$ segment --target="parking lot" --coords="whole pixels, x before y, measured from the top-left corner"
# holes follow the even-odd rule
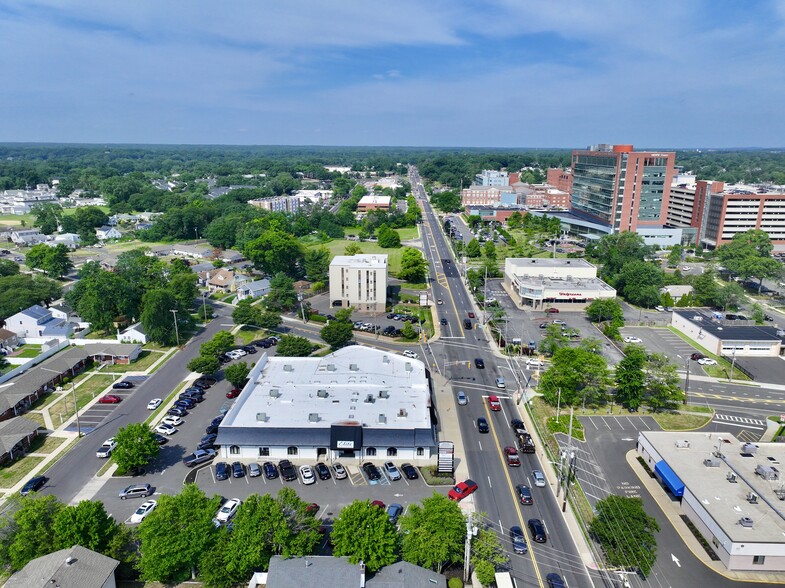
[[[622,337],[633,336],[642,339],[643,343],[647,350],[658,353],[662,353],[667,356],[677,365],[678,369],[683,369],[685,364],[689,363],[689,359],[692,353],[699,351],[698,349],[690,345],[677,335],[666,328],[636,327],[625,327],[620,330]],[[702,369],[696,372],[696,367],[692,373],[702,373]]]
[[[105,404],[97,402],[84,412],[79,415],[79,428],[84,435],[89,434],[99,428],[102,422],[121,406],[122,402],[115,404]],[[98,396],[102,396],[109,394],[124,399],[134,392],[135,388],[146,380],[148,376],[125,376],[117,381],[128,381],[133,383],[136,387],[128,389],[109,389]],[[77,432],[77,424],[74,422],[65,428],[69,432]]]

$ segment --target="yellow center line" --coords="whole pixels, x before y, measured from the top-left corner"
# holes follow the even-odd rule
[[[519,502],[516,496],[514,486],[509,473],[509,468],[504,457],[503,452],[496,433],[492,417],[489,410],[487,402],[483,402],[491,432],[496,443],[503,470],[508,483],[508,487],[511,496],[516,506],[516,510],[520,524],[528,544],[528,551],[531,557],[535,572],[541,588],[544,588],[544,583],[537,564],[534,549],[534,543],[531,537],[528,529],[524,522]]]

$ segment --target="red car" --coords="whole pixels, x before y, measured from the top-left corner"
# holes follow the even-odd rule
[[[230,391],[226,393],[226,397],[230,399],[238,397],[240,393],[240,389],[235,388],[230,390]]]
[[[558,308],[548,308],[544,311],[547,313],[558,313],[560,312]]]
[[[520,459],[516,448],[511,446],[504,447],[504,453],[506,460],[508,466],[513,467],[517,467],[521,466]]]
[[[473,493],[478,489],[477,485],[472,479],[468,479],[453,487],[448,493],[448,498],[455,501],[459,501]]]
[[[472,312],[468,312],[467,314],[469,318],[473,319],[475,318],[475,314]]]
[[[494,395],[490,395],[488,398],[489,407],[491,411],[500,411],[501,409],[501,405],[498,397]]]
[[[383,510],[385,509],[385,503],[379,500],[375,500],[371,503],[373,507],[374,506]]]
[[[98,399],[98,403],[105,404],[116,404],[121,402],[122,398],[118,396],[112,395],[106,395]]]

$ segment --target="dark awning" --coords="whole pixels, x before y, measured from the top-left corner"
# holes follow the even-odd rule
[[[662,460],[655,465],[655,471],[657,474],[676,497],[682,497],[684,493],[684,484],[666,462]]]

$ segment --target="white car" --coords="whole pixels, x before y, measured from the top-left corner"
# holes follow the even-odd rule
[[[310,485],[315,483],[315,476],[312,467],[308,465],[304,465],[299,468],[301,479],[302,477],[302,483],[306,485]]]
[[[155,427],[154,431],[161,434],[166,435],[171,435],[177,432],[178,430],[177,428],[169,424],[165,423],[161,423]]]
[[[528,358],[526,362],[526,366],[542,367],[546,364],[540,359],[536,358]]]
[[[179,426],[184,422],[181,417],[174,415],[168,415],[162,419],[161,423],[173,426]]]
[[[664,306],[658,305],[653,308],[658,312],[664,312],[665,310]]]
[[[231,520],[235,515],[239,507],[242,503],[240,499],[236,498],[232,498],[223,503],[216,516],[215,520],[219,523],[225,523]]]
[[[154,410],[158,408],[162,403],[162,399],[158,398],[153,398],[155,399],[150,400],[148,404],[147,405],[147,409],[150,410]]]
[[[496,387],[502,389],[506,388],[506,384],[504,378],[502,377],[497,377],[495,381]]]
[[[130,518],[130,523],[136,524],[137,523],[141,523],[151,511],[155,509],[157,505],[157,500],[148,500],[139,506],[139,507]]]
[[[705,357],[698,360],[697,361],[699,364],[704,365],[717,365],[717,361],[711,358]]]
[[[109,438],[104,442],[96,453],[96,456],[100,458],[109,458],[114,448],[116,448],[117,444],[114,438]]]
[[[628,337],[624,337],[624,342],[627,343],[640,343],[644,342],[640,338],[632,336],[626,336]]]
[[[404,350],[402,354],[403,356],[414,359],[418,359],[419,355],[416,353],[412,351],[408,350]]]
[[[681,270],[684,271],[690,271],[691,268],[688,266],[682,266]]]

